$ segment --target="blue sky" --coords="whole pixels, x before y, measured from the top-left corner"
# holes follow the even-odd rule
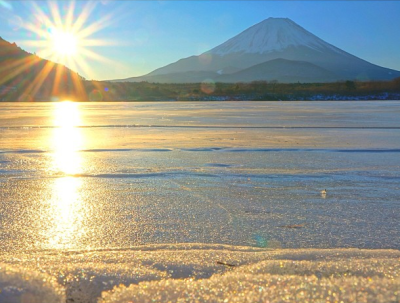
[[[92,52],[109,60],[100,61],[91,56],[83,57],[90,69],[83,69],[80,65],[76,66],[77,71],[88,79],[118,79],[141,75],[185,57],[197,55],[218,45],[249,27],[269,17],[287,17],[327,42],[370,62],[382,66],[400,70],[400,37],[398,32],[400,28],[400,1],[394,1],[277,1],[202,0],[194,1],[176,0],[118,1],[90,1],[94,6],[83,27],[87,27],[106,16],[110,17],[108,22],[102,22],[102,27],[88,38],[103,41],[106,45],[86,47]],[[46,1],[8,1],[0,0],[0,36],[4,39],[17,44],[28,51],[40,54],[42,49],[31,45],[28,41],[38,39],[37,35],[26,29],[26,24],[35,23],[34,4],[49,16],[50,3]],[[56,1],[62,20],[66,14],[71,1]],[[88,5],[88,0],[75,2],[75,19]]]

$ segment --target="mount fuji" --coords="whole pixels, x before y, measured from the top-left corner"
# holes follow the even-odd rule
[[[331,82],[343,80],[390,80],[400,76],[400,72],[375,65],[348,53],[324,41],[306,30],[288,18],[268,18],[246,30],[220,45],[198,56],[191,56],[155,70],[144,76],[114,81],[135,82],[143,81],[165,83],[178,83],[201,82],[206,79],[218,82],[248,82],[260,80],[286,82]]]

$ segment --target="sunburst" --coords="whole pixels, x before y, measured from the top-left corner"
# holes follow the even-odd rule
[[[25,44],[39,49],[37,53],[40,57],[65,65],[75,71],[82,70],[84,74],[91,74],[90,65],[87,63],[88,59],[106,62],[111,61],[92,50],[93,47],[111,45],[112,41],[107,41],[103,39],[95,39],[90,37],[111,24],[112,16],[111,14],[106,15],[94,22],[89,22],[91,14],[98,4],[97,1],[90,1],[78,12],[75,1],[63,2],[47,2],[48,14],[36,3],[32,3],[34,21],[24,25],[25,29],[33,33],[38,39],[25,41]],[[64,8],[66,3],[68,3],[68,7]],[[63,4],[63,8],[59,7]]]
[[[14,58],[5,65],[0,67],[0,85],[4,83],[19,89],[18,100],[61,100],[66,97],[75,100],[88,100],[83,79],[77,72],[81,73],[85,76],[94,74],[90,67],[94,65],[94,60],[102,64],[115,65],[114,61],[98,54],[96,47],[113,45],[117,43],[97,38],[101,35],[101,31],[110,25],[115,18],[115,13],[109,13],[97,19],[93,16],[97,5],[103,5],[97,1],[89,1],[78,5],[76,1],[26,2],[31,10],[32,18],[28,21],[23,22],[22,26],[29,34],[32,39],[19,42],[29,50],[36,49],[36,55],[24,55]]]

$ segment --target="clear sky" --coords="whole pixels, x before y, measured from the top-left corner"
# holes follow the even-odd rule
[[[46,43],[47,38],[43,36],[43,30],[53,31],[44,20],[56,27],[65,26],[72,3],[75,7],[70,17],[72,25],[76,25],[78,35],[84,36],[77,43],[82,45],[82,51],[71,57],[80,57],[63,63],[75,69],[86,78],[99,80],[124,78],[143,75],[155,69],[192,55],[197,55],[218,45],[251,26],[269,17],[284,17],[289,18],[320,38],[350,53],[377,65],[400,70],[400,1],[300,1],[273,1],[205,0],[191,1],[187,0],[99,1],[14,1],[0,0],[0,36],[7,41],[14,42],[27,51],[36,53],[40,56],[55,60],[61,60],[49,52]],[[81,25],[78,20],[85,20]],[[55,8],[59,15],[53,13]]]

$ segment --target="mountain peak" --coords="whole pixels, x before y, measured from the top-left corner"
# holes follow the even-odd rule
[[[272,22],[290,22],[294,23],[291,19],[287,18],[279,17],[268,17],[268,18],[258,23],[261,24],[259,23]]]
[[[127,79],[127,81],[142,81],[172,83],[201,82],[205,79],[213,79],[218,82],[245,82],[263,80],[268,81],[272,79],[285,82],[317,82],[361,79],[382,80],[388,80],[399,76],[400,72],[380,67],[352,55],[322,40],[288,18],[268,18],[252,26],[229,40],[201,55],[181,59],[176,62],[157,69],[146,75],[141,77]]]
[[[313,49],[322,51],[328,48],[331,50],[338,51],[336,48],[320,39],[297,24],[288,18],[276,18],[270,17],[251,27],[224,43],[209,51],[208,53],[223,56],[234,53],[255,53],[262,54],[277,51],[282,51],[290,47],[294,47],[305,46]]]

